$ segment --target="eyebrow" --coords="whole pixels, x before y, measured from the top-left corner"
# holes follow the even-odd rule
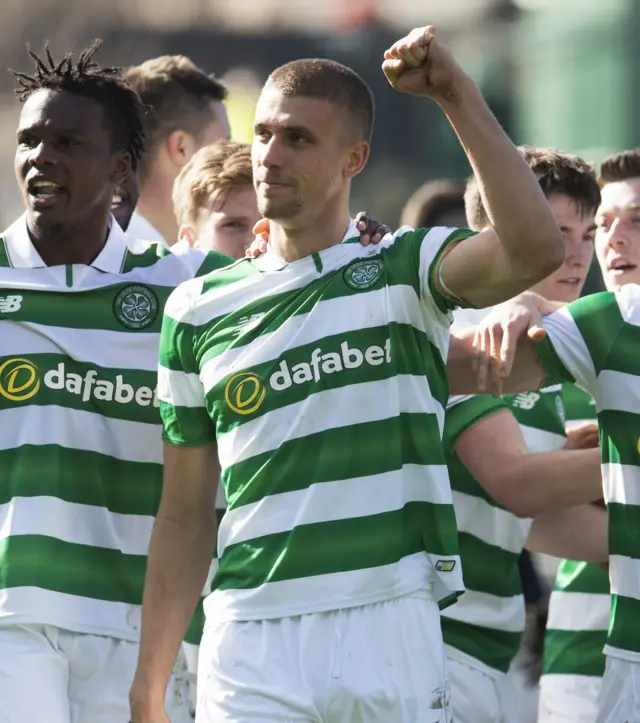
[[[315,135],[309,128],[302,125],[292,125],[275,122],[270,123],[266,122],[257,122],[254,126],[254,131],[266,129],[270,126],[275,126],[278,130],[290,133],[295,133],[308,136],[315,139]]]

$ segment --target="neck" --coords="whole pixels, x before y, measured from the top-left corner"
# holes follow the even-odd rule
[[[291,227],[285,227],[275,221],[270,222],[270,244],[274,252],[288,263],[339,244],[340,244],[350,224],[350,217],[347,207],[337,213],[332,215],[323,214],[316,219],[305,219],[304,223]]]
[[[136,210],[160,232],[168,244],[172,245],[177,241],[178,227],[173,210],[172,189],[174,183],[167,183],[162,177],[155,180],[150,180],[141,190],[137,205]]]
[[[27,226],[32,243],[42,259],[47,266],[53,266],[69,264],[90,265],[98,256],[105,246],[109,230],[109,218],[106,214],[95,223],[88,222],[74,227],[52,226],[48,228],[43,228],[36,223],[27,222]]]

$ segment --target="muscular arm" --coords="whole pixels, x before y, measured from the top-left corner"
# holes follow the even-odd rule
[[[442,282],[452,293],[474,306],[487,307],[509,299],[552,273],[563,262],[564,244],[560,231],[536,179],[521,155],[508,138],[491,112],[474,83],[468,80],[460,84],[460,92],[450,99],[439,102],[457,134],[477,178],[484,206],[493,227],[460,242],[447,253],[442,262]]]
[[[138,666],[131,694],[133,720],[147,720],[151,710],[161,719],[166,688],[177,653],[202,590],[212,560],[216,533],[216,523],[214,510],[219,471],[216,444],[197,447],[180,447],[165,445],[163,490],[159,509],[153,530],[148,558],[143,601],[141,640]]]
[[[525,546],[530,551],[578,561],[604,563],[608,561],[608,515],[605,509],[591,505],[580,505],[566,509],[553,511],[538,517],[534,520]]]
[[[560,507],[566,507],[595,500],[602,496],[602,487],[599,449],[579,450],[563,450],[532,454],[528,453],[520,427],[511,412],[504,410],[482,419],[462,433],[456,441],[454,449],[459,459],[489,495],[519,517],[533,517]]]

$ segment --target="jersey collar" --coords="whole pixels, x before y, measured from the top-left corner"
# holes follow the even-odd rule
[[[269,240],[266,252],[257,257],[254,261],[256,267],[261,271],[276,271],[291,265],[273,251]],[[357,228],[357,220],[351,219],[348,227],[340,243],[343,244],[359,241],[360,233]],[[322,256],[332,252],[337,246],[331,246],[318,253]],[[300,259],[292,263],[305,262],[311,262],[311,255]]]
[[[46,266],[30,239],[26,221],[26,214],[22,214],[1,236],[5,242],[11,266],[15,268],[42,268]],[[89,266],[106,273],[120,273],[128,248],[125,234],[111,215],[109,232],[106,243],[98,256]]]

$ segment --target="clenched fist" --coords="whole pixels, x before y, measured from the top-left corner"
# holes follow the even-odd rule
[[[417,96],[429,97],[438,102],[454,100],[458,92],[460,81],[467,78],[451,54],[438,40],[433,25],[416,29],[395,43],[384,54],[382,69],[389,82],[396,90]]]

